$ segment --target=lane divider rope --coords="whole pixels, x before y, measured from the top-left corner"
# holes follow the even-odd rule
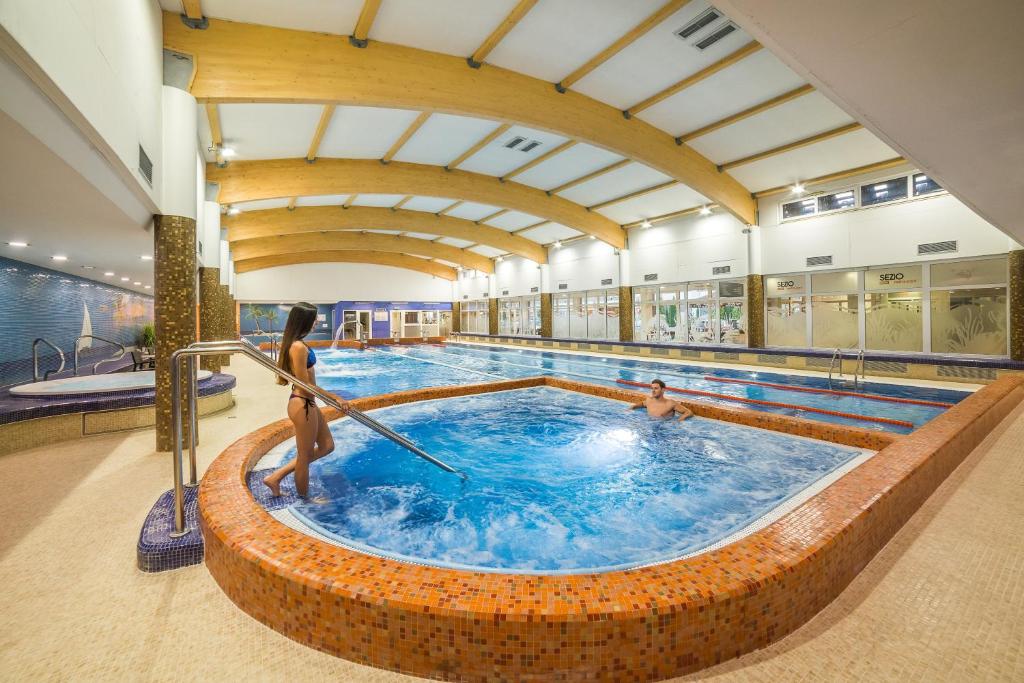
[[[749,398],[732,396],[710,392],[666,386],[665,389],[671,392],[708,397],[723,400],[755,404],[803,411],[851,419],[912,428],[916,426],[911,422],[880,417],[862,415],[798,405],[788,404]],[[617,383],[633,386],[648,387],[650,383],[637,382],[628,380],[618,379]]]
[[[846,396],[889,402],[946,408],[954,407],[953,403],[877,395],[849,391],[815,388],[732,378],[727,378],[710,375],[706,375],[703,379],[711,381],[759,386],[789,391]]]

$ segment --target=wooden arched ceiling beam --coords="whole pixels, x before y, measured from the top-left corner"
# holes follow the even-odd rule
[[[431,234],[465,240],[519,255],[539,263],[547,263],[547,252],[540,244],[523,237],[518,237],[505,230],[454,217],[418,211],[356,206],[345,209],[338,206],[312,206],[289,209],[273,209],[244,212],[235,216],[227,216],[222,219],[222,227],[226,229],[228,240],[232,242],[288,234],[379,229]]]
[[[448,197],[506,208],[537,216],[594,236],[620,249],[625,246],[625,233],[617,223],[576,203],[531,187],[513,182],[501,182],[498,178],[459,170],[446,170],[442,167],[393,161],[385,165],[373,160],[321,158],[313,165],[301,159],[234,162],[222,169],[211,163],[207,167],[207,181],[220,184],[219,201],[224,204],[283,197],[349,194],[385,194]]]
[[[454,281],[458,275],[456,269],[430,260],[402,254],[362,250],[330,250],[319,252],[304,252],[281,254],[234,261],[235,273],[242,273],[288,265],[319,263],[357,263],[381,265],[421,272],[448,280]]]
[[[597,146],[643,163],[675,179],[717,203],[749,225],[756,222],[756,203],[746,188],[692,148],[677,144],[672,136],[639,119],[627,120],[618,109],[573,91],[560,95],[548,82],[491,65],[484,69],[469,69],[462,58],[376,41],[365,50],[354,50],[332,35],[209,19],[209,27],[202,31],[191,30],[169,16],[163,21],[165,47],[194,56],[198,71],[190,93],[202,102],[249,102],[324,103],[409,109],[465,115],[532,127]]]
[[[440,259],[486,273],[494,273],[494,263],[488,258],[472,251],[422,239],[381,233],[337,231],[283,235],[236,241],[231,246],[233,257],[235,261],[291,253],[329,251],[370,251],[405,254]]]

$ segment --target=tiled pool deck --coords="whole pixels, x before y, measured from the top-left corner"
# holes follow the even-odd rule
[[[240,439],[211,464],[199,493],[208,569],[226,594],[247,613],[296,641],[364,664],[436,678],[475,680],[512,678],[650,680],[696,671],[771,644],[805,623],[839,594],[958,464],[1024,397],[1024,376],[998,379],[909,436],[897,436],[767,414],[687,402],[699,415],[880,450],[873,458],[777,522],[724,548],[667,564],[599,575],[543,576],[473,573],[413,565],[361,554],[319,541],[279,524],[253,499],[245,483],[246,472],[262,454],[291,435],[288,421],[279,421]],[[547,378],[538,378],[470,387],[427,389],[369,398],[354,402],[360,409],[490,390],[544,384],[627,400],[635,393]]]

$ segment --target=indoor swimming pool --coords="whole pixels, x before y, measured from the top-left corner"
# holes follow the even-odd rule
[[[861,385],[855,392],[851,383],[834,383],[831,391],[827,379],[790,375],[779,372],[753,372],[666,362],[635,360],[592,355],[512,349],[465,344],[382,347],[369,350],[318,350],[317,378],[321,386],[344,397],[353,398],[418,388],[475,383],[544,375],[646,391],[647,382],[657,376],[682,393],[669,391],[669,397],[686,398],[863,428],[908,433],[943,412],[949,406],[968,396],[969,392],[873,382]]]
[[[698,417],[683,422],[649,418],[644,411],[627,411],[623,402],[544,386],[401,405],[374,411],[374,416],[466,474],[465,480],[417,459],[390,441],[347,419],[331,424],[338,450],[312,465],[310,498],[273,512],[282,522],[357,550],[440,567],[525,573],[590,573],[618,570],[681,558],[733,540],[768,523],[871,455],[870,451]],[[295,456],[291,439],[265,456],[251,478],[261,499],[260,474]]]

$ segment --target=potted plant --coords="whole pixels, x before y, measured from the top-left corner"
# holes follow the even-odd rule
[[[146,323],[140,328],[137,340],[138,347],[145,352],[151,352],[155,346],[155,328],[153,323]]]

